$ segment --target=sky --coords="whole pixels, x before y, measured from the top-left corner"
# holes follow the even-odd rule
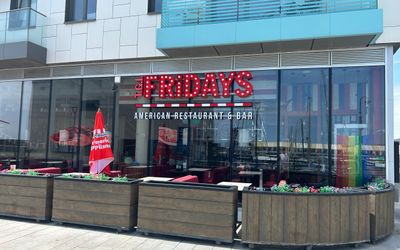
[[[400,50],[395,54],[394,59],[394,138],[399,140],[400,136]]]

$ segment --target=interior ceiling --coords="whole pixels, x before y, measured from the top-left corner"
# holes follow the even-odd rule
[[[303,51],[314,50],[340,49],[347,48],[367,47],[374,38],[374,35],[364,35],[366,36],[344,37],[338,38],[316,39],[291,41],[279,42],[258,43],[234,45],[214,46],[189,48],[167,49],[162,50],[169,56],[174,57],[190,57],[213,56],[235,55],[244,54],[274,53],[281,52]]]

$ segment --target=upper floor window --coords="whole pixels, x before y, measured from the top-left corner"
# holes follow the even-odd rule
[[[66,6],[65,21],[67,22],[76,21],[95,20],[96,18],[96,0],[67,0],[66,2]]]
[[[37,4],[37,0],[11,0],[10,9],[11,10],[26,8],[31,8],[36,9]]]
[[[151,13],[160,14],[162,9],[162,0],[148,0],[148,13]]]

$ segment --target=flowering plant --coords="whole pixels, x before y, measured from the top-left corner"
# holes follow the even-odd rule
[[[385,179],[380,178],[376,178],[374,181],[367,183],[367,189],[370,191],[376,191],[383,190],[389,187],[389,185]]]

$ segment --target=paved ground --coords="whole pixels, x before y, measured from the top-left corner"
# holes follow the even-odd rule
[[[241,245],[239,241],[231,245],[216,245],[211,242],[190,240],[174,237],[152,236],[146,237],[138,233],[130,233],[118,234],[113,231],[92,228],[72,226],[62,226],[52,223],[44,224],[23,220],[18,220],[0,217],[0,249],[76,249],[97,249],[101,250],[112,249],[130,249],[181,250],[192,250],[236,249],[248,249],[245,245]],[[400,204],[396,202],[396,230],[394,234],[388,238],[379,242],[375,245],[367,244],[363,244],[356,249],[371,249],[400,250]],[[355,249],[352,245],[351,247],[329,248],[330,249]],[[278,248],[262,248],[258,247],[257,249],[280,249]]]

